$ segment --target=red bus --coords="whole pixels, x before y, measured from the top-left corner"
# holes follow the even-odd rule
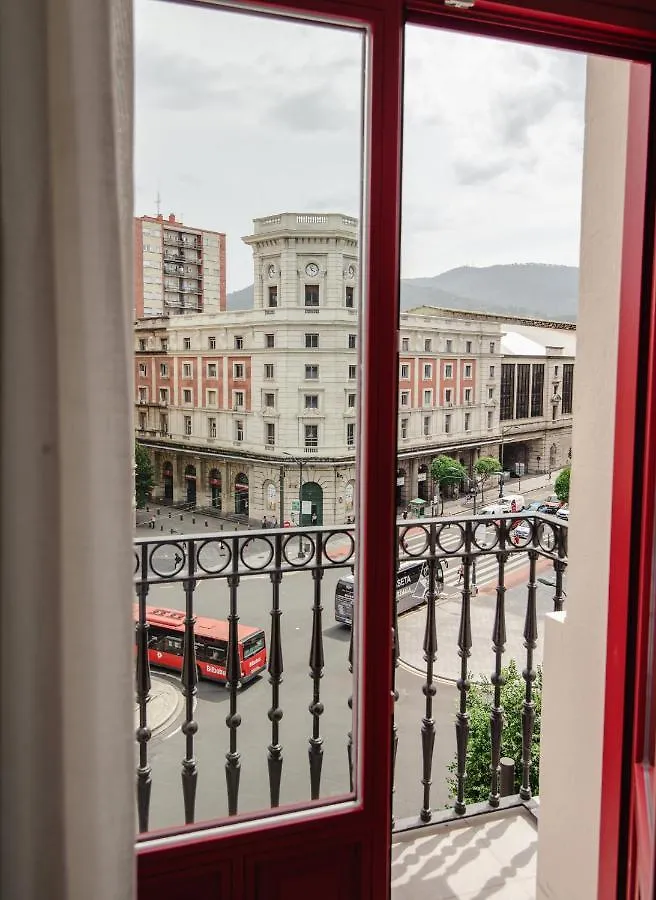
[[[178,671],[182,670],[184,638],[184,612],[180,610],[146,606],[146,619],[149,625],[149,660],[152,665]],[[194,628],[196,660],[198,676],[222,683],[226,682],[226,671],[229,627],[226,621],[197,616]],[[238,649],[240,664],[240,681],[242,685],[256,677],[265,669],[267,662],[265,635],[262,629],[238,625]],[[134,604],[135,622],[138,618],[138,605]]]

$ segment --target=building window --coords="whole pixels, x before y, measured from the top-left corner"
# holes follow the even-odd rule
[[[147,368],[146,364],[139,364],[139,372],[140,376],[147,376]]]
[[[244,421],[238,418],[235,422],[235,441],[240,442],[244,441]]]
[[[192,377],[192,367],[190,363],[184,363],[183,366],[183,373],[182,373],[184,378],[188,378]]]
[[[503,421],[514,418],[515,367],[515,364],[503,364],[501,366],[500,405],[500,420]]]
[[[168,389],[166,388],[160,388],[159,391],[159,398],[160,402],[164,403],[168,402]]]
[[[186,351],[187,350],[191,349],[191,340],[188,336],[183,339],[183,347]]]
[[[447,379],[451,379],[453,376],[453,365],[451,364],[446,364],[444,368],[444,377]]]
[[[574,364],[563,364],[563,371],[562,398],[562,414],[572,414],[573,390],[573,374]]]
[[[409,421],[407,418],[401,419],[401,439],[407,439],[408,435],[408,425]]]
[[[319,307],[319,285],[310,285],[306,284],[304,290],[304,303],[305,307]]]
[[[453,346],[453,342],[451,339],[447,339],[445,343],[446,343],[446,352],[450,353],[451,351],[452,353]]]
[[[347,286],[345,289],[345,304],[346,308],[354,308],[354,288]]]
[[[192,401],[192,391],[189,389],[185,389],[183,392],[183,401],[185,404],[193,402]]]
[[[147,388],[143,387],[139,387],[138,391],[139,401],[145,403],[147,400]]]
[[[164,338],[163,337],[160,341],[161,350],[165,352],[169,351],[168,350],[168,339]]]
[[[356,394],[354,393],[348,393],[347,398],[347,406],[350,408],[355,408],[356,404]]]
[[[166,363],[161,363],[160,366],[160,376],[163,377],[168,377],[168,367]]]
[[[269,380],[274,378],[274,364],[265,364],[264,369],[264,378]]]
[[[430,364],[425,364],[424,367],[424,379],[431,379],[432,377],[432,365]]]
[[[319,409],[319,398],[317,394],[312,394],[310,395],[305,395],[304,402],[305,400],[305,409]]]
[[[266,444],[270,446],[275,446],[275,423],[266,423]]]
[[[490,342],[490,346],[489,344],[490,350],[490,354],[494,354],[495,352],[495,342]]]
[[[467,353],[471,353],[472,351],[472,341],[468,340],[467,342],[466,340],[466,351]]]
[[[444,432],[445,434],[449,434],[451,430],[451,416],[450,414],[446,414],[444,418]]]
[[[428,406],[432,405],[432,390],[423,390],[423,405]]]
[[[244,380],[244,364],[239,363],[233,365],[233,376],[235,380]]]
[[[558,408],[557,404],[553,404],[552,409],[552,420],[555,421],[557,417],[557,414]]]
[[[214,408],[217,404],[217,394],[216,390],[207,390],[207,405]]]
[[[401,406],[409,406],[409,401],[410,395],[409,391],[402,391],[400,396],[401,398],[400,400]]]
[[[346,442],[347,446],[352,447],[355,445],[355,423],[347,423],[346,428]]]
[[[348,368],[348,376],[349,380],[353,380],[356,378],[357,374],[357,366],[355,365],[349,365]]]
[[[448,388],[449,389],[445,389],[444,395],[445,403],[450,404],[452,403],[452,389]]]
[[[212,336],[208,337],[208,348],[212,350],[217,348],[216,347],[216,337]]]
[[[466,403],[470,403],[471,401],[472,396],[472,392],[471,388],[466,388],[464,391],[464,399]]]
[[[407,352],[408,352],[410,348],[409,347],[410,342],[408,337],[404,337],[403,339],[402,337],[402,348],[401,346],[402,351]]]
[[[244,404],[244,391],[235,391],[233,396],[234,400],[234,408],[243,408]]]
[[[144,413],[139,413],[139,430],[144,431],[145,431],[146,427],[146,414]]]
[[[217,363],[207,363],[207,378],[217,378]]]
[[[464,376],[462,377],[469,379],[472,377],[472,365],[467,363],[464,367]]]
[[[465,432],[470,430],[470,426],[471,414],[469,413],[465,413],[464,418],[464,428]]]
[[[559,374],[559,368],[557,364],[554,368],[554,377],[557,378]]]
[[[168,435],[168,416],[164,414],[160,414],[160,436],[164,436]]]
[[[493,413],[490,411],[488,411],[487,416],[487,427],[489,431],[493,428]]]
[[[192,433],[192,416],[184,416],[184,434],[189,437]]]
[[[140,338],[139,343],[139,350],[142,351],[146,351],[147,343],[146,345],[146,340]]]
[[[490,378],[494,378],[495,376],[495,366],[493,365],[492,364],[489,368],[489,376]]]
[[[275,335],[270,333],[265,335],[265,346],[267,349],[271,349],[275,347]]]
[[[516,406],[515,417],[518,419],[529,417],[529,394],[530,372],[530,364],[518,364],[516,376],[517,383],[516,396]]]
[[[409,365],[407,364],[402,364],[401,367],[401,371],[400,375],[401,379],[406,380],[409,378]]]
[[[269,286],[268,291],[268,304],[269,308],[276,308],[278,305],[278,290],[277,286]]]
[[[356,334],[349,333],[348,338],[348,349],[356,349]]]
[[[532,369],[531,402],[531,409],[530,413],[531,417],[542,417],[544,413],[544,382],[545,368],[544,364],[533,364]]]
[[[424,436],[429,436],[431,432],[431,417],[426,415],[423,419],[423,432]]]
[[[314,380],[318,379],[319,375],[319,367],[316,365],[305,365],[305,380]]]
[[[268,408],[275,408],[275,393],[265,393],[264,398],[264,406]]]
[[[216,418],[210,417],[208,420],[208,438],[216,438],[217,434],[216,422]]]
[[[235,349],[240,350],[242,350],[244,346],[244,340],[243,336],[235,336],[234,339],[234,345]]]
[[[431,352],[432,348],[432,341],[430,338],[424,340],[424,351],[427,352]]]
[[[315,349],[319,347],[319,333],[305,333],[305,347],[308,349]]]
[[[305,437],[304,442],[306,448],[318,447],[318,425],[304,425],[304,431]]]
[[[494,398],[494,387],[492,386],[493,387],[488,387],[488,399],[491,400]]]

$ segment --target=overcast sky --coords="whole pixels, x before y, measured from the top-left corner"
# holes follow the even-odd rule
[[[158,0],[136,0],[136,160],[135,215],[155,214],[158,192],[163,214],[173,212],[189,225],[227,232],[228,291],[253,282],[251,252],[240,239],[252,230],[252,218],[280,212],[342,212],[357,216],[360,200],[362,39],[358,32],[165,3]],[[402,277],[431,276],[463,264],[479,266],[516,262],[578,264],[585,60],[580,56],[410,26],[406,42]]]

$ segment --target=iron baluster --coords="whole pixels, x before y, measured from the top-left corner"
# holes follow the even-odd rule
[[[140,833],[148,832],[152,780],[151,776],[152,772],[148,757],[148,743],[151,737],[151,731],[147,723],[147,708],[151,687],[151,678],[148,654],[149,636],[149,627],[146,617],[146,598],[149,590],[148,573],[149,545],[145,543],[141,545],[140,564],[140,578],[137,582],[138,618],[135,628],[136,634],[136,661],[135,678],[136,698],[139,711],[139,725],[136,731],[136,739],[139,746],[139,764],[137,768],[137,797],[138,825]]]
[[[525,682],[525,696],[522,712],[522,780],[520,788],[520,796],[524,801],[531,798],[530,774],[531,770],[531,748],[535,715],[535,706],[533,700],[533,683],[536,677],[536,673],[533,667],[533,654],[537,644],[537,615],[536,596],[537,592],[536,575],[536,565],[538,557],[538,552],[531,548],[528,552],[529,560],[529,582],[527,588],[527,605],[524,629],[524,645],[526,649],[526,667],[522,672]]]
[[[349,783],[350,791],[353,792],[353,733],[352,726],[348,733],[347,744],[347,750],[349,774]],[[353,665],[353,645],[354,639],[353,634],[355,626],[355,618],[352,612],[352,621],[349,645],[348,659],[349,671],[351,675],[351,683],[352,685]],[[353,699],[352,692],[348,698],[348,705],[352,717]]]
[[[320,684],[323,677],[324,658],[322,624],[321,581],[323,577],[322,562],[322,537],[320,531],[315,537],[315,564],[312,570],[313,585],[312,630],[309,660],[310,676],[313,683],[313,692],[312,701],[308,708],[312,718],[312,735],[309,740],[308,752],[310,773],[311,799],[319,799],[323,756],[323,739],[320,734],[320,718],[325,708],[320,699]]]
[[[228,640],[226,673],[227,681],[226,687],[229,691],[229,713],[225,720],[229,731],[229,747],[225,764],[229,815],[236,815],[238,811],[238,802],[241,762],[237,746],[237,730],[241,723],[241,717],[238,713],[238,691],[241,679],[238,639],[238,587],[240,582],[239,567],[239,538],[235,536],[232,540],[232,561],[231,572],[227,579],[229,590]]]
[[[421,735],[423,769],[422,773],[423,795],[423,805],[419,815],[423,822],[429,822],[432,816],[430,801],[430,794],[432,782],[432,768],[435,738],[435,721],[433,717],[433,699],[436,693],[436,687],[434,683],[434,664],[436,660],[437,652],[436,601],[437,596],[436,585],[436,577],[443,584],[442,564],[436,558],[436,547],[435,524],[430,525],[430,557],[428,561],[428,587],[426,595],[426,618],[423,648],[426,665],[426,681],[422,688],[425,698],[425,714],[422,720]]]
[[[507,529],[505,525],[499,529],[500,539],[500,549],[496,556],[498,563],[498,579],[496,593],[495,614],[492,635],[492,646],[495,656],[495,667],[490,680],[494,690],[493,704],[490,716],[491,756],[491,776],[489,802],[492,807],[499,807],[501,792],[501,749],[503,722],[503,709],[501,703],[501,689],[505,681],[502,672],[502,658],[507,640],[505,614],[505,565],[510,554],[505,550]]]
[[[396,722],[395,712],[399,697],[399,692],[396,686],[396,675],[400,660],[400,647],[398,623],[398,609],[395,589],[393,586],[392,603],[392,698],[393,702],[392,717],[391,742],[392,746],[392,755],[391,790],[393,799],[395,792],[395,777],[398,746],[398,728]],[[392,813],[392,827],[396,819]]]
[[[271,742],[268,748],[267,758],[271,807],[279,807],[282,766],[282,749],[279,736],[279,725],[284,713],[280,706],[280,688],[283,672],[283,658],[281,628],[280,586],[282,579],[282,535],[275,535],[275,568],[270,574],[272,588],[271,631],[269,649],[268,669],[271,688],[271,707],[268,712],[268,717],[271,723]]]
[[[553,598],[555,612],[559,612],[563,610],[564,599],[563,580],[563,575],[566,568],[566,561],[561,558],[554,560],[553,564],[555,573],[555,594]]]
[[[465,524],[465,554],[463,558],[463,582],[461,612],[458,641],[459,653],[461,660],[460,676],[456,684],[459,694],[459,708],[456,714],[457,772],[457,793],[454,809],[457,814],[464,814],[466,810],[465,796],[466,764],[469,734],[469,715],[467,711],[467,695],[470,685],[468,678],[468,660],[471,653],[472,640],[471,629],[471,573],[473,561],[472,556],[472,523],[468,521]]]
[[[184,588],[186,601],[185,606],[183,653],[183,660],[181,676],[182,691],[185,701],[185,718],[180,729],[185,736],[185,757],[182,762],[182,783],[185,817],[185,825],[195,822],[195,804],[197,781],[197,763],[194,752],[194,741],[198,728],[198,723],[193,719],[195,698],[197,693],[198,675],[195,647],[195,619],[193,611],[193,596],[196,585],[195,578],[195,540],[189,540],[187,546],[187,577],[184,582]]]

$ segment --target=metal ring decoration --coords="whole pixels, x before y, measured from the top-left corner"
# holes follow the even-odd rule
[[[135,550],[134,554],[135,558],[135,566],[133,574],[136,576],[139,572],[141,567],[141,561],[140,554],[138,554]]]
[[[187,551],[182,543],[174,541],[165,541],[155,545],[149,554],[148,560],[149,564],[149,569],[160,578],[168,579],[173,578],[181,572],[185,564],[187,557]],[[161,549],[168,546],[173,547],[175,551],[173,571],[169,572],[160,571],[156,564],[157,560],[156,555]]]
[[[405,555],[411,558],[415,558],[419,557],[426,551],[430,544],[430,537],[429,528],[419,525],[414,525],[404,526],[399,530],[399,547]],[[423,544],[417,550],[410,550],[407,545],[406,541],[406,537],[411,536],[411,532],[413,537],[419,533],[423,534]]]
[[[325,534],[322,544],[322,548],[323,556],[332,563],[337,564],[345,563],[355,555],[355,542],[351,532],[340,531],[336,531]],[[341,537],[348,538],[349,546],[348,552],[338,555],[329,548],[332,540]]]
[[[437,530],[436,539],[437,546],[442,552],[448,556],[458,553],[464,547],[465,541],[465,532],[462,524],[455,522],[450,522],[440,525]],[[443,539],[449,535],[456,533],[459,539],[457,546],[448,547],[443,543]]]
[[[215,575],[225,571],[230,564],[232,559],[232,550],[228,541],[221,538],[210,538],[202,541],[197,548],[196,555],[196,563],[199,570],[209,575]],[[213,545],[219,550],[220,555],[225,554],[225,559],[220,566],[215,567],[203,562],[202,554],[206,547]]]
[[[314,559],[316,555],[316,545],[314,539],[308,534],[294,535],[292,534],[284,539],[282,549],[282,556],[287,563],[295,569],[299,569],[307,567]],[[288,555],[287,549],[292,541],[297,541],[300,548],[300,542],[302,541],[304,546],[308,544],[310,552],[299,559],[297,556],[296,561]]]
[[[501,530],[497,521],[492,519],[488,520],[486,519],[473,523],[472,538],[472,542],[475,547],[482,551],[492,550],[500,544]],[[488,531],[493,528],[493,539],[491,543],[487,542]]]
[[[239,554],[240,563],[247,569],[254,572],[266,570],[273,559],[275,554],[273,543],[271,539],[267,537],[249,537],[241,543]],[[266,560],[258,562],[257,565],[250,565],[245,556],[247,547],[257,540],[264,541],[267,547],[268,553]]]
[[[532,545],[535,534],[535,525],[533,521],[520,517],[507,520],[508,536],[510,545],[521,549],[525,549]],[[523,524],[527,525],[530,532],[528,536],[524,537],[518,536],[515,532],[516,527]]]
[[[536,522],[536,531],[538,546],[545,552],[551,554],[557,549],[560,535],[556,531],[557,526],[553,523],[545,521]]]

